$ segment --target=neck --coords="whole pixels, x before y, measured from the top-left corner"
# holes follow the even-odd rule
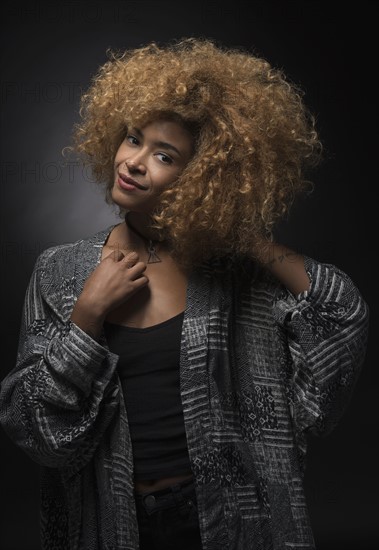
[[[158,241],[157,238],[157,232],[154,233],[150,225],[147,224],[147,220],[151,221],[149,217],[145,216],[137,215],[139,216],[133,216],[133,222],[130,216],[131,212],[128,212],[125,217],[125,220],[128,231],[135,234],[141,239],[145,241],[145,245],[147,248],[148,255],[147,262],[148,264],[155,263],[160,263],[161,259],[157,253],[157,249],[156,249]]]
[[[147,240],[158,241],[159,236],[157,231],[151,228],[151,217],[147,214],[143,214],[133,211],[129,211],[125,217],[126,225],[133,230],[134,229],[144,238]]]

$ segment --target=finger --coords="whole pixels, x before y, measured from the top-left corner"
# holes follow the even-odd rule
[[[132,267],[138,262],[139,258],[138,254],[134,251],[127,253],[123,260],[124,263],[126,263],[128,268],[130,268]]]
[[[149,280],[147,276],[145,275],[141,275],[133,281],[133,284],[136,290],[148,284],[149,282]]]
[[[114,249],[109,255],[104,258],[104,260],[109,258],[115,261],[119,261],[123,259],[124,258],[124,254],[122,253],[120,249]]]
[[[146,270],[147,266],[146,264],[142,262],[137,262],[133,267],[129,269],[129,273],[131,280],[134,280],[141,276],[144,271]]]

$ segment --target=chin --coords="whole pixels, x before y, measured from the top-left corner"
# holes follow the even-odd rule
[[[111,198],[113,203],[125,211],[130,211],[137,212],[143,214],[148,214],[152,212],[150,205],[144,204],[139,203],[131,197],[126,196],[123,192],[117,189],[113,188],[111,194]]]

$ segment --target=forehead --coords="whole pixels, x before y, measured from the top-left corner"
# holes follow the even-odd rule
[[[135,126],[137,128],[144,131],[144,133],[148,131],[169,134],[185,135],[190,133],[185,127],[184,123],[180,123],[176,121],[168,119],[158,119],[143,123],[141,125],[137,123]]]
[[[156,141],[162,141],[178,145],[184,149],[192,149],[194,142],[194,138],[188,129],[182,123],[167,119],[158,119],[139,124],[137,121],[133,128],[144,137]]]

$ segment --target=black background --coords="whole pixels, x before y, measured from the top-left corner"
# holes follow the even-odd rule
[[[14,2],[2,3],[1,166],[1,242],[2,342],[1,379],[14,366],[21,311],[25,290],[37,255],[47,247],[87,236],[116,222],[115,212],[105,202],[86,171],[75,165],[64,166],[60,150],[70,142],[71,127],[78,118],[79,96],[100,64],[106,62],[106,49],[137,47],[153,40],[162,44],[174,38],[201,36],[212,38],[227,46],[243,46],[280,68],[305,91],[305,101],[316,116],[326,158],[313,176],[315,191],[295,204],[290,219],[278,227],[278,239],[321,261],[332,263],[349,273],[371,308],[371,334],[365,364],[354,395],[342,420],[332,434],[323,439],[310,439],[306,484],[311,519],[318,549],[370,549],[377,545],[377,400],[378,390],[376,337],[377,221],[377,120],[377,10],[375,2],[352,3],[341,8],[324,2],[232,2],[224,7],[217,2],[132,2],[119,0],[104,2],[60,2],[58,6],[30,1],[26,7]],[[39,549],[38,467],[1,432],[1,504],[0,547],[4,550]]]

